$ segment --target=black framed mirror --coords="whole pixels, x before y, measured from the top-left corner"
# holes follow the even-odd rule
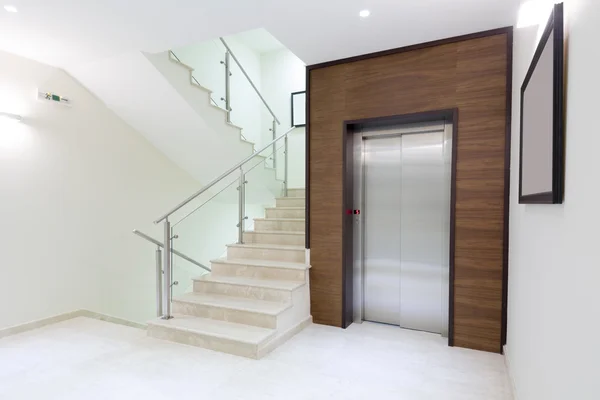
[[[564,23],[563,3],[555,5],[537,48],[521,88],[519,183],[519,204],[559,204],[563,202],[564,184]]]

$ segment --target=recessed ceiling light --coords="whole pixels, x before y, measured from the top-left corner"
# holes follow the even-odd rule
[[[370,15],[370,11],[366,9],[361,11],[360,10],[359,16],[363,18],[369,17]]]
[[[17,8],[15,6],[11,5],[5,5],[4,8],[7,12],[15,13],[18,12]]]

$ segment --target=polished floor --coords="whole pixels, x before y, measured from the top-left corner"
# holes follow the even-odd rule
[[[61,399],[144,399],[249,399],[398,399],[481,400],[512,399],[503,360],[500,355],[448,347],[439,336],[371,323],[355,324],[345,330],[319,325],[311,325],[265,358],[259,361],[148,338],[142,330],[83,317],[79,317],[32,331],[0,339],[0,399]]]

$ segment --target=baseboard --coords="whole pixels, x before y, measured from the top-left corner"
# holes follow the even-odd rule
[[[140,323],[116,317],[109,315],[87,310],[78,310],[81,312],[81,316],[100,320],[112,323],[131,327],[141,329],[147,329],[147,324]]]
[[[503,351],[505,366],[507,373],[511,390],[513,400],[518,400],[517,395],[515,383],[511,372],[510,361],[508,356],[507,345],[503,345]]]
[[[113,323],[141,329],[146,329],[146,325],[127,320],[120,318],[83,309],[79,309],[70,312],[59,314],[49,317],[2,329],[0,329],[0,339],[9,336],[25,332],[71,319],[79,317],[84,317],[91,318]]]
[[[32,330],[40,328],[44,326],[53,324],[74,318],[81,316],[82,309],[69,312],[60,314],[45,318],[6,328],[0,330],[0,338],[21,333]]]

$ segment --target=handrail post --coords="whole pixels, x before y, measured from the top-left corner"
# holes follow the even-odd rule
[[[280,122],[256,86],[235,55],[229,46],[226,42],[223,37],[219,37],[220,40],[226,49],[228,53],[234,61],[238,66],[241,72],[246,78],[263,103],[269,112],[273,117],[276,121],[278,125]]]
[[[238,235],[238,244],[243,244],[243,236],[245,225],[245,181],[245,175],[241,166],[240,168],[240,174],[238,191],[239,212]]]
[[[163,273],[162,268],[162,251],[160,246],[157,246],[156,253],[156,305],[157,317],[161,317],[163,314],[162,301],[163,303],[162,294],[162,277]]]
[[[277,144],[275,143],[273,143],[272,151],[273,155],[273,167],[276,171],[277,165],[277,155],[276,148]],[[277,125],[275,120],[273,120],[272,123],[272,139],[275,140],[277,136],[276,133],[276,129]]]
[[[230,85],[230,78],[231,74],[230,69],[230,52],[227,50],[225,54],[225,106],[227,113],[227,122],[230,123],[231,121],[231,108]]]
[[[171,284],[172,276],[171,278],[172,267],[171,263],[172,259],[171,250],[171,224],[168,218],[166,218],[164,224],[164,258],[163,291],[162,296],[163,312],[162,319],[168,319],[172,318],[171,313]]]
[[[288,136],[290,135],[286,135],[284,139],[284,197],[288,197],[288,143]]]

